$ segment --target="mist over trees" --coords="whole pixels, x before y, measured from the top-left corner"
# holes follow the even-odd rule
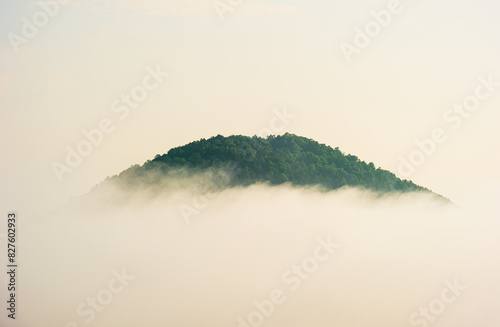
[[[270,135],[266,138],[237,135],[226,137],[219,135],[193,142],[183,146],[173,148],[163,155],[158,154],[153,160],[149,160],[143,165],[134,165],[120,174],[111,178],[125,183],[130,186],[159,183],[162,176],[181,171],[190,173],[228,173],[229,179],[223,183],[225,187],[246,186],[258,183],[266,183],[273,185],[288,183],[297,186],[319,185],[331,191],[346,186],[363,188],[378,192],[393,192],[430,191],[407,180],[401,180],[392,173],[377,167],[371,162],[367,163],[352,155],[346,154],[336,148],[321,144],[311,139],[287,133],[281,136]]]

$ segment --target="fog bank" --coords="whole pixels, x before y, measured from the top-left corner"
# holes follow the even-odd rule
[[[76,201],[50,214],[23,222],[19,247],[21,252],[18,326],[186,326],[242,326],[297,327],[301,326],[392,327],[410,326],[489,327],[499,323],[499,277],[498,207],[493,201],[471,210],[438,201],[426,194],[409,194],[379,198],[368,192],[352,189],[324,192],[314,188],[274,187],[263,185],[214,191],[201,185],[199,180],[152,197],[149,192],[141,192],[116,200],[116,190],[109,189],[83,202]],[[2,316],[2,325],[15,326]]]

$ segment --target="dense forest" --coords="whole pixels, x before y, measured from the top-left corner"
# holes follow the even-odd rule
[[[389,192],[430,191],[407,180],[402,180],[398,178],[391,172],[378,168],[372,163],[367,163],[354,156],[307,138],[287,133],[281,136],[270,136],[266,138],[261,138],[256,136],[250,137],[238,135],[226,137],[220,135],[207,139],[202,139],[180,147],[173,148],[163,155],[158,155],[141,166],[136,165],[110,179],[128,180],[127,184],[131,185],[137,182],[143,184],[146,176],[152,171],[156,172],[154,179],[149,178],[148,183],[155,183],[158,179],[158,172],[165,174],[182,168],[192,172],[221,171],[230,171],[229,178],[224,187],[239,186],[245,186],[257,183],[266,183],[273,185],[288,183],[299,186],[312,185],[318,185],[331,190],[347,186],[364,188],[379,192]]]

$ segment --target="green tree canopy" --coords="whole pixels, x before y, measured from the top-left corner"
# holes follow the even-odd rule
[[[353,155],[345,154],[338,149],[322,144],[310,139],[287,133],[281,136],[270,136],[266,138],[237,135],[226,137],[220,135],[207,139],[202,139],[180,147],[173,148],[163,155],[158,155],[152,160],[148,161],[142,166],[135,165],[114,178],[123,178],[128,175],[143,176],[149,171],[153,170],[165,173],[182,167],[194,171],[219,170],[231,169],[231,178],[228,186],[244,186],[256,183],[268,183],[272,185],[287,183],[300,186],[309,185],[320,185],[327,189],[337,189],[344,186],[359,187],[368,189],[378,192],[430,191],[407,180],[401,180],[389,171],[378,168],[372,163],[366,163]]]

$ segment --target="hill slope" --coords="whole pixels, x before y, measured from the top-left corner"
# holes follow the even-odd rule
[[[342,153],[338,148],[333,148],[310,139],[287,133],[281,136],[270,136],[266,138],[243,136],[239,135],[226,137],[220,135],[207,139],[203,139],[169,150],[167,154],[159,155],[141,166],[135,165],[110,179],[123,182],[129,186],[158,183],[162,176],[181,169],[193,172],[229,172],[230,179],[223,186],[245,186],[257,183],[268,183],[272,185],[287,183],[298,186],[319,185],[331,190],[346,186],[365,188],[381,193],[391,192],[430,191],[407,180],[401,180],[392,173],[375,167],[374,163],[367,163],[352,155]]]

